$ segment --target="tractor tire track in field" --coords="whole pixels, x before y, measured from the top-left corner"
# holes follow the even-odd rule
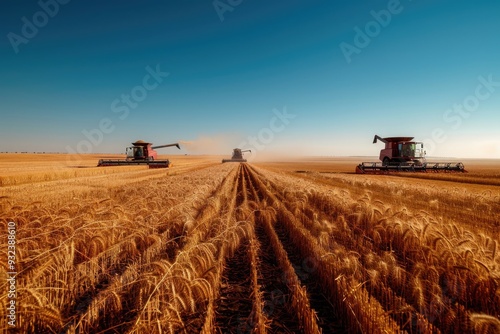
[[[291,292],[286,284],[284,275],[281,275],[281,270],[273,249],[269,235],[265,233],[265,228],[260,218],[256,217],[254,221],[255,236],[260,246],[258,255],[260,260],[258,264],[258,269],[260,273],[259,282],[261,289],[264,302],[264,314],[268,320],[269,332],[276,333],[296,333],[300,331],[300,325],[297,314],[294,314],[290,304]],[[252,181],[250,175],[251,171],[247,165],[243,165],[246,182],[249,186],[250,199],[257,204],[262,211],[264,204],[261,200],[262,194]]]
[[[249,240],[245,239],[239,246],[229,259],[226,260],[225,269],[222,275],[222,282],[220,288],[220,296],[216,304],[217,314],[215,325],[224,333],[242,333],[247,332],[252,329],[251,321],[251,317],[253,302],[251,298],[252,292],[250,277],[251,277]],[[247,195],[245,181],[243,175],[241,165],[238,168],[238,178],[236,194],[236,208],[247,206]]]
[[[270,320],[270,327],[269,332],[276,333],[295,333],[300,332],[300,325],[298,321],[297,316],[292,313],[292,309],[289,307],[291,294],[284,281],[283,275],[280,275],[280,269],[273,252],[268,235],[265,232],[262,225],[259,222],[256,226],[256,233],[257,237],[263,246],[261,250],[261,257],[262,261],[260,265],[261,276],[260,283],[263,288],[263,297],[265,302],[264,313]]]
[[[277,220],[273,227],[282,245],[285,250],[299,280],[302,285],[306,287],[309,301],[311,306],[318,316],[318,324],[323,333],[340,333],[345,332],[341,325],[334,308],[325,295],[318,283],[318,278],[315,274],[317,264],[315,260],[303,255],[298,252],[299,247],[291,241],[287,232],[283,225]],[[283,199],[278,191],[273,191],[279,201],[283,204]],[[253,177],[260,177],[257,173],[253,173]],[[259,193],[265,193],[263,190]],[[267,199],[271,202],[273,199]],[[261,184],[265,184],[263,181]]]
[[[290,240],[288,234],[283,226],[278,222],[275,226],[276,231],[281,242],[284,248],[289,255],[289,258],[302,285],[306,286],[308,293],[308,297],[312,308],[317,312],[318,318],[318,324],[324,333],[340,333],[345,332],[340,325],[340,322],[336,315],[336,312],[333,306],[325,295],[318,283],[319,278],[315,276],[316,266],[317,265],[314,259],[309,259],[298,254],[296,245]]]
[[[261,273],[260,282],[262,289],[264,301],[264,312],[269,321],[269,332],[274,333],[296,333],[301,331],[301,325],[298,316],[290,305],[291,303],[292,293],[286,283],[287,279],[276,258],[276,250],[273,248],[270,236],[266,232],[266,228],[264,223],[261,218],[259,212],[259,216],[255,220],[255,233],[261,247],[259,255],[262,261],[258,264]],[[253,183],[251,175],[251,169],[245,165],[245,174],[247,182],[250,186],[250,190],[253,202],[256,202],[261,210],[265,210],[268,202],[263,201],[264,196],[261,190]]]
[[[220,328],[224,333],[246,333],[252,330],[251,314],[253,303],[251,298],[252,292],[250,279],[249,246],[248,241],[242,243],[233,256],[226,263],[227,270],[223,273],[223,281],[220,292],[221,294],[217,308],[218,316],[216,320],[216,326]]]
[[[216,322],[219,332],[226,333],[251,333],[259,327],[256,305],[261,305],[260,316],[268,328],[268,332],[275,333],[295,333],[301,330],[296,315],[292,313],[289,303],[290,292],[280,274],[280,269],[273,254],[268,237],[264,231],[263,227],[255,222],[255,212],[248,211],[251,202],[255,205],[260,202],[259,193],[251,182],[249,171],[245,164],[241,164],[237,200],[238,205],[251,214],[250,218],[254,223],[254,233],[250,235],[251,240],[243,242],[233,256],[226,261],[226,269],[223,274],[224,278],[217,307],[218,316]],[[256,302],[257,295],[253,292],[251,279],[252,275],[252,266],[257,272],[257,284],[262,301]],[[250,241],[256,245],[256,263],[252,263],[252,251],[250,247]]]
[[[310,264],[307,258],[302,257],[297,251],[297,247],[288,240],[286,234],[278,222],[271,227],[275,229],[289,260],[292,264],[294,273],[288,273],[297,277],[296,281],[307,290],[305,308],[298,307],[299,302],[293,299],[294,295],[287,284],[292,284],[285,271],[278,262],[276,256],[280,252],[275,249],[262,220],[257,212],[261,212],[271,200],[265,196],[266,191],[260,187],[255,181],[258,176],[245,164],[241,164],[237,198],[239,206],[249,206],[248,201],[253,202],[260,210],[253,211],[251,219],[254,223],[254,233],[253,237],[260,246],[258,250],[258,284],[263,301],[263,311],[266,323],[267,331],[271,333],[294,333],[304,331],[304,325],[301,325],[301,320],[308,315],[315,319],[310,320],[315,331],[334,333],[344,332],[335,316],[335,311],[321,290],[310,268],[304,267]],[[225,280],[221,290],[221,295],[217,308],[218,317],[217,324],[219,331],[224,333],[229,332],[248,333],[253,331],[257,326],[253,320],[252,302],[254,304],[250,279],[251,274],[250,267],[249,243],[245,242],[227,262],[224,274]],[[322,329],[317,329],[315,312],[319,317],[318,323]]]

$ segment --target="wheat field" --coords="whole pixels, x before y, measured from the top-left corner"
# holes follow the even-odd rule
[[[145,166],[94,167],[100,156],[90,154],[77,164],[63,155],[0,154],[0,221],[1,277],[8,277],[7,255],[9,222],[16,223],[16,327],[8,325],[8,282],[3,279],[0,284],[0,327],[24,333],[500,333],[500,161],[466,161],[468,174],[405,173],[390,175],[353,175],[356,159],[324,159],[266,163],[220,163],[220,157],[200,156],[172,156],[173,168],[148,170]]]

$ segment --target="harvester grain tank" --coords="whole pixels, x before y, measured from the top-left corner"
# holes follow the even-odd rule
[[[229,162],[247,162],[247,160],[243,158],[243,153],[246,152],[251,152],[251,150],[242,150],[239,148],[234,148],[233,151],[231,159],[224,159],[223,158],[222,163]]]
[[[414,137],[390,137],[382,138],[375,134],[373,142],[382,141],[386,146],[380,151],[379,162],[363,162],[356,167],[356,173],[360,174],[369,173],[404,172],[425,172],[429,171],[438,172],[466,172],[464,165],[460,162],[428,162],[425,157],[424,144],[421,142],[412,141]]]
[[[152,146],[152,144],[141,140],[137,141],[132,143],[132,146],[126,148],[126,156],[125,160],[117,159],[101,159],[98,163],[97,167],[108,166],[137,165],[147,165],[151,168],[167,168],[171,166],[170,160],[157,160],[157,153],[154,149],[176,146],[179,150],[181,146],[177,143],[162,145]]]

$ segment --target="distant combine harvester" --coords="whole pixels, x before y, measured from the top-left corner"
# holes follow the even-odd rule
[[[233,151],[231,159],[224,159],[223,158],[222,163],[231,162],[247,162],[247,160],[243,158],[243,153],[246,152],[251,152],[251,150],[242,150],[239,148],[234,148]]]

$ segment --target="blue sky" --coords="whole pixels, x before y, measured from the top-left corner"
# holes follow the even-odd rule
[[[465,1],[396,0],[384,1],[333,1],[295,0],[275,2],[259,0],[105,1],[58,0],[24,1],[4,0],[0,17],[1,37],[0,48],[0,137],[0,151],[121,152],[134,140],[141,139],[160,144],[178,142],[184,143],[182,153],[228,153],[234,147],[250,148],[262,155],[276,153],[322,155],[377,155],[380,147],[371,143],[374,134],[385,136],[412,136],[425,143],[430,155],[464,157],[500,157],[500,2],[491,0]],[[178,152],[166,148],[165,154]]]

